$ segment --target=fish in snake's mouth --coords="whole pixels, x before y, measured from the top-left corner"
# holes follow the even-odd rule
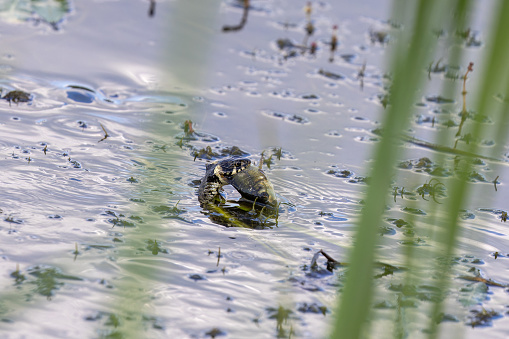
[[[251,160],[244,158],[235,158],[235,157],[216,161],[206,165],[206,174],[202,179],[198,191],[198,198],[202,206],[213,203],[219,194],[219,190],[225,185],[231,184],[241,195],[245,199],[266,205],[273,206],[277,206],[277,201],[273,187],[263,171],[259,168],[251,165]]]

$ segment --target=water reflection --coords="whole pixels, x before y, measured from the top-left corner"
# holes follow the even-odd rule
[[[227,227],[238,227],[256,229],[269,229],[278,226],[277,222],[280,211],[277,209],[271,208],[267,208],[267,206],[260,206],[250,201],[229,201],[230,205],[221,205],[211,207],[209,211],[203,212],[215,223]]]

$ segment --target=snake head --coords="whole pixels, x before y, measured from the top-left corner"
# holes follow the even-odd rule
[[[233,177],[244,170],[250,166],[252,160],[245,158],[229,158],[222,160],[218,161],[215,165],[214,171],[214,175],[224,184],[230,184]]]

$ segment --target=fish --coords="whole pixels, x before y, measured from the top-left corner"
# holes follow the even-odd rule
[[[276,207],[278,202],[277,201],[276,195],[272,184],[262,169],[252,165],[249,165],[243,170],[239,172],[231,178],[229,183],[237,190],[244,199],[272,207]]]

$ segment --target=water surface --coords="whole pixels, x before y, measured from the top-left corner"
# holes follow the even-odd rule
[[[254,336],[258,338],[289,337],[322,338],[327,336],[346,266],[328,272],[325,258],[318,256],[318,268],[309,267],[319,249],[343,263],[353,242],[354,224],[362,208],[362,194],[369,176],[371,153],[379,137],[375,132],[383,113],[384,65],[389,40],[377,39],[390,31],[388,3],[366,2],[358,4],[314,3],[311,17],[316,28],[309,40],[318,43],[315,56],[296,47],[279,49],[278,39],[302,45],[305,34],[305,2],[253,2],[245,29],[222,34],[221,25],[238,23],[243,12],[237,2],[223,2],[214,10],[158,1],[154,17],[148,17],[148,2],[132,3],[91,1],[86,4],[74,3],[58,22],[49,24],[36,16],[1,21],[0,34],[4,44],[1,65],[3,95],[18,89],[31,94],[29,103],[0,102],[1,202],[0,242],[2,299],[0,307],[2,333],[13,338],[38,334],[48,337],[232,337]],[[459,279],[474,269],[496,282],[505,283],[507,231],[500,219],[507,196],[504,183],[506,157],[501,153],[499,161],[480,160],[474,185],[476,192],[466,209],[453,272],[456,277],[448,295],[444,336],[457,332],[463,337],[485,336],[502,338],[507,331],[505,288]],[[440,166],[441,176],[433,176],[446,186],[454,170],[454,155],[446,154],[444,162],[424,164],[418,159],[435,157],[435,150],[404,142],[404,155],[393,186],[404,187],[408,195],[387,196],[387,218],[380,228],[379,261],[402,268],[389,275],[386,268],[378,268],[375,331],[392,336],[395,309],[415,317],[406,330],[413,337],[421,336],[429,320],[418,309],[429,308],[435,294],[415,276],[417,293],[406,295],[397,289],[404,281],[404,254],[410,246],[426,260],[442,260],[430,257],[436,231],[432,209],[447,196],[419,196],[417,189],[434,177],[428,173]],[[214,153],[238,147],[257,163],[262,152],[273,161],[263,166],[282,203],[279,217],[253,227],[225,227],[198,206],[195,181],[203,175],[208,154],[198,151],[209,146]],[[409,134],[425,141],[450,118],[458,123],[460,93],[447,105],[433,100],[445,73],[435,73],[424,90]],[[471,311],[482,307],[501,314],[489,326],[469,327]],[[329,47],[335,24],[339,46],[331,63]],[[192,141],[183,130],[188,119],[200,136]],[[476,63],[483,46],[466,47],[470,58]],[[239,197],[232,188],[225,188],[232,201]],[[409,300],[400,308],[398,294]],[[422,275],[431,275],[424,261]],[[500,176],[496,192],[492,180]],[[179,33],[167,28],[172,27],[183,27]],[[481,20],[476,32],[485,29]],[[194,13],[192,18],[178,13]]]

